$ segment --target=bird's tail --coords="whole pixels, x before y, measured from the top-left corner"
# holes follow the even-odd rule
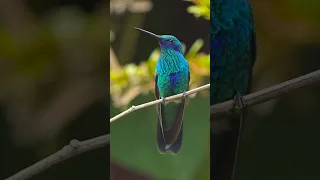
[[[160,124],[160,122],[158,121],[157,136],[158,151],[163,154],[163,153],[167,153],[165,152],[169,151],[173,154],[177,154],[180,151],[182,143],[183,127],[183,123],[182,123],[180,131],[176,140],[172,145],[166,143],[162,131]]]
[[[229,121],[231,129],[217,133],[211,134],[211,159],[212,157],[211,166],[213,171],[211,174],[211,178],[218,180],[231,180],[233,179],[235,167],[239,149],[239,143],[241,139],[242,134],[243,114],[239,117],[228,117],[227,121]],[[225,119],[222,120],[225,121]]]
[[[239,122],[235,128],[239,129],[238,130],[237,134],[238,134],[236,139],[235,142],[236,140],[235,145],[236,143],[235,147],[236,145],[233,161],[232,172],[231,176],[231,180],[233,180],[234,179],[235,169],[238,157],[239,152],[240,142],[242,138],[243,134],[243,128],[244,114],[243,114],[238,118],[237,119]]]

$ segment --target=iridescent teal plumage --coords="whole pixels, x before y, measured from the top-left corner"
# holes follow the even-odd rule
[[[187,60],[185,59],[183,55],[181,42],[175,37],[170,35],[162,35],[160,36],[144,30],[137,28],[135,28],[150,35],[158,39],[161,51],[159,59],[156,66],[155,79],[155,90],[156,98],[158,99],[186,92],[189,88],[189,82],[190,78],[189,67]],[[171,102],[167,102],[157,105],[158,115],[158,124],[157,135],[158,149],[160,153],[164,153],[168,151],[174,154],[178,153],[180,150],[182,142],[183,124],[183,117],[186,100],[186,98],[183,98],[176,101]]]
[[[236,94],[243,95],[249,93],[253,66],[256,54],[255,43],[255,33],[252,12],[247,0],[211,0],[211,23],[210,27],[211,43],[211,70],[210,79],[211,83],[210,94],[210,105],[233,99]],[[212,170],[212,177],[215,179],[231,179],[233,169],[238,147],[238,143],[241,133],[241,126],[243,122],[243,114],[237,117],[211,117],[212,119],[211,156],[213,160],[211,164]]]

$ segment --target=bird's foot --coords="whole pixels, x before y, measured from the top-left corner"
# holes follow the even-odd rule
[[[166,102],[166,98],[164,97],[162,97],[162,104],[164,105]]]
[[[70,146],[75,149],[78,149],[80,146],[80,142],[78,140],[74,139],[70,141]]]
[[[182,95],[182,98],[186,98],[187,96],[187,94],[185,90]]]
[[[239,95],[241,94],[236,94],[233,99],[233,102],[230,108],[229,109],[229,113],[233,116],[238,116],[242,114],[243,114],[243,113],[245,106],[243,96]]]

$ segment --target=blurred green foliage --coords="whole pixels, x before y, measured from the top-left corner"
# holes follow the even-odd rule
[[[28,81],[36,82],[40,82],[49,76],[55,79],[62,76],[55,76],[57,72],[65,71],[64,62],[59,59],[63,50],[67,49],[70,51],[77,51],[76,48],[91,47],[86,50],[100,54],[101,51],[107,47],[107,43],[105,41],[109,35],[104,32],[104,27],[100,25],[103,19],[100,14],[89,15],[79,13],[77,9],[73,9],[74,13],[79,15],[74,18],[71,12],[68,18],[59,15],[60,11],[55,14],[49,15],[39,22],[33,31],[28,29],[25,31],[31,33],[27,37],[24,33],[17,37],[14,33],[8,31],[0,26],[0,53],[1,57],[0,61],[5,69],[1,69],[0,76],[0,97],[14,89],[12,79],[21,78]],[[77,31],[72,31],[73,27],[73,24],[64,22],[70,20],[75,20],[74,24],[78,27]],[[97,64],[101,59],[94,57],[92,59],[92,64]],[[66,31],[59,30],[59,26],[61,29],[66,28],[71,30]],[[73,57],[67,60],[70,60],[77,57]],[[76,65],[80,65],[83,63],[79,63]]]
[[[154,88],[154,75],[156,63],[159,57],[160,53],[159,48],[156,48],[151,54],[147,60],[143,62],[138,65],[131,63],[121,66],[116,56],[110,58],[111,63],[110,74],[110,92],[115,106],[120,107],[126,107],[130,102],[134,98],[141,93],[147,93]],[[210,72],[210,55],[205,53],[199,52],[203,45],[203,40],[199,39],[194,42],[194,43],[189,50],[185,55],[185,57],[188,61],[190,66],[191,76],[190,85],[190,89],[195,88],[203,84],[204,78],[209,76]],[[209,2],[209,0],[204,1],[202,0],[200,1],[195,1],[195,5],[188,6],[189,8],[193,8],[197,7],[197,9],[193,9],[191,13],[202,14],[202,10]],[[110,39],[111,41],[115,40],[115,34],[110,30]],[[183,45],[184,51],[185,53],[185,45]],[[111,65],[114,64],[115,66]]]
[[[110,74],[110,92],[112,95],[115,102],[122,102],[116,105],[124,106],[128,104],[135,96],[131,96],[129,99],[121,100],[118,98],[123,96],[125,93],[134,91],[137,86],[141,87],[136,94],[137,95],[141,92],[146,93],[154,88],[154,83],[153,85],[154,78],[154,74],[156,63],[160,55],[160,51],[157,47],[151,54],[148,60],[138,65],[131,63],[127,64],[121,68],[116,70],[111,69]],[[194,43],[185,56],[188,61],[190,65],[191,71],[191,87],[200,86],[204,76],[208,76],[210,72],[210,59],[209,54],[199,53],[199,51],[203,45],[203,40],[199,39],[194,42]]]
[[[194,16],[198,18],[201,17],[206,18],[204,19],[210,20],[210,1],[206,0],[185,0],[187,1],[194,2],[195,4],[188,7],[187,10],[188,12],[194,14]]]
[[[39,0],[21,1],[2,0],[0,4],[0,132],[2,146],[0,179],[4,179],[57,151],[65,145],[72,139],[84,140],[108,133],[109,125],[106,111],[109,107],[106,96],[108,76],[109,58],[108,52],[109,44],[108,24],[109,20],[109,10],[107,11],[107,2],[89,1],[43,1]],[[66,161],[36,175],[33,179],[106,179],[109,175],[105,168],[110,155],[103,149],[99,149]]]

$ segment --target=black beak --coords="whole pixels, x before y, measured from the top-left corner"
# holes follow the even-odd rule
[[[140,28],[134,27],[136,29],[150,35],[157,38],[158,40],[160,37],[160,36],[153,33]]]

